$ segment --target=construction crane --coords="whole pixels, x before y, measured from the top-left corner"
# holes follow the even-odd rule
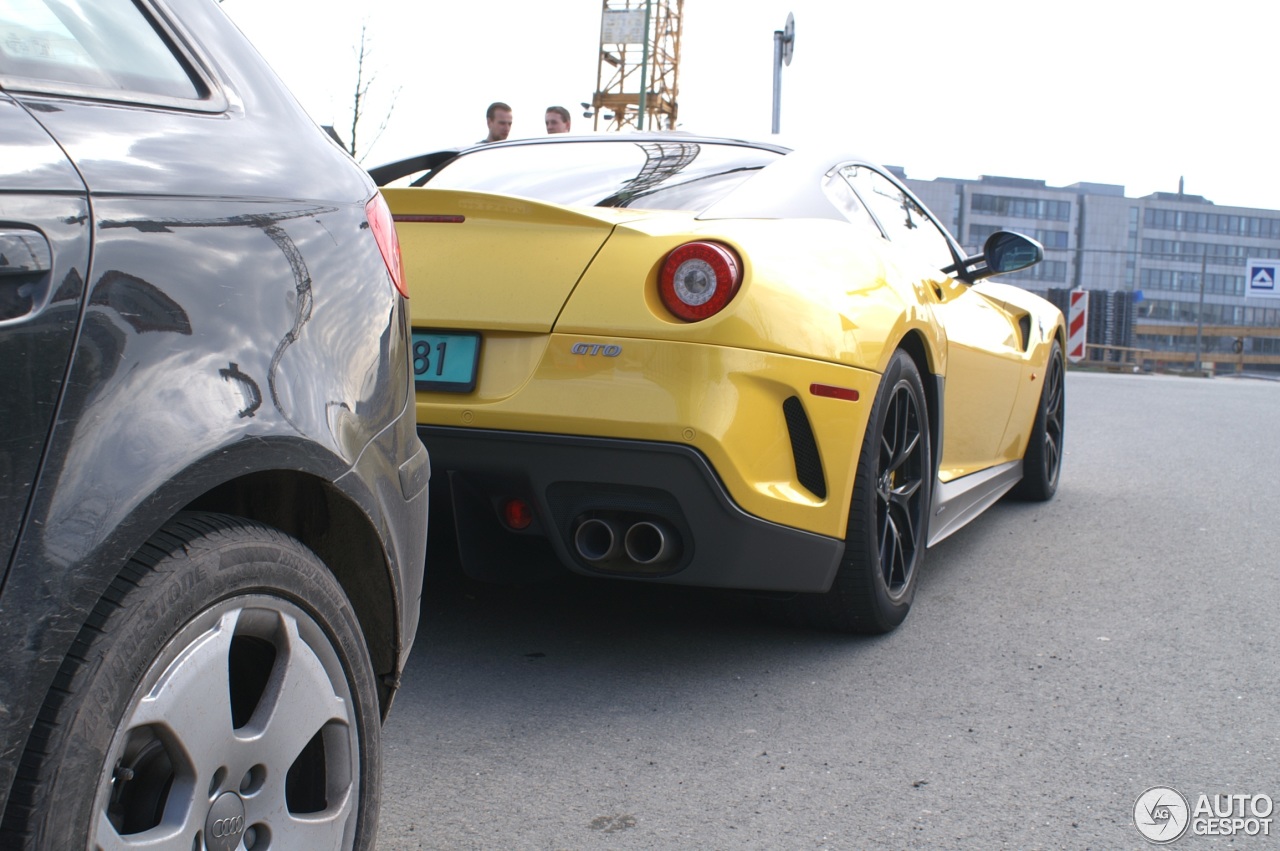
[[[603,0],[597,85],[591,105],[595,129],[601,129],[601,118],[605,120],[604,129],[620,130],[627,127],[655,130],[668,130],[676,128],[678,104],[678,76],[683,0]]]

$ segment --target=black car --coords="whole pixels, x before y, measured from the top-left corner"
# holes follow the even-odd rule
[[[373,847],[379,789],[379,737],[417,626],[426,539],[428,455],[415,433],[405,291],[394,227],[373,182],[303,111],[214,0],[28,0],[0,5],[0,593],[0,848],[347,849]]]

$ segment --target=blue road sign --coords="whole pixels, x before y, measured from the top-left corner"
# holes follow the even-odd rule
[[[1250,259],[1247,266],[1248,270],[1246,296],[1280,297],[1276,285],[1277,269],[1280,265],[1276,260],[1256,260]]]

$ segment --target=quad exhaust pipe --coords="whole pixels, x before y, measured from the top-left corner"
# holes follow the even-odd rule
[[[618,527],[615,523],[597,518],[588,518],[578,525],[574,533],[574,544],[578,554],[587,561],[594,563],[606,562],[616,558],[621,548],[622,536]]]
[[[626,522],[590,516],[578,524],[573,534],[573,545],[578,555],[589,563],[619,569],[629,567],[648,568],[659,567],[677,557],[679,549],[678,537],[668,525],[660,521],[645,519]]]
[[[641,565],[649,565],[661,563],[672,556],[674,551],[672,534],[661,524],[649,521],[642,521],[634,524],[627,530],[624,539],[624,552],[631,561]]]

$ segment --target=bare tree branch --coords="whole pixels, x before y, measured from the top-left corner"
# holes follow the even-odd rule
[[[367,49],[367,22],[361,24],[361,33],[357,48],[356,75],[349,141],[348,152],[354,157],[357,151],[357,136],[360,120],[362,116],[362,101],[367,91],[367,86],[364,82],[364,65]]]
[[[359,161],[363,161],[363,155],[359,153],[358,133],[364,119],[370,92],[377,77],[377,73],[366,68],[373,52],[366,21],[362,23],[359,42],[356,48],[356,75],[351,116],[350,140],[346,147],[349,153]],[[378,141],[388,125],[401,89],[398,87],[391,93],[390,102],[368,148],[372,148]]]

